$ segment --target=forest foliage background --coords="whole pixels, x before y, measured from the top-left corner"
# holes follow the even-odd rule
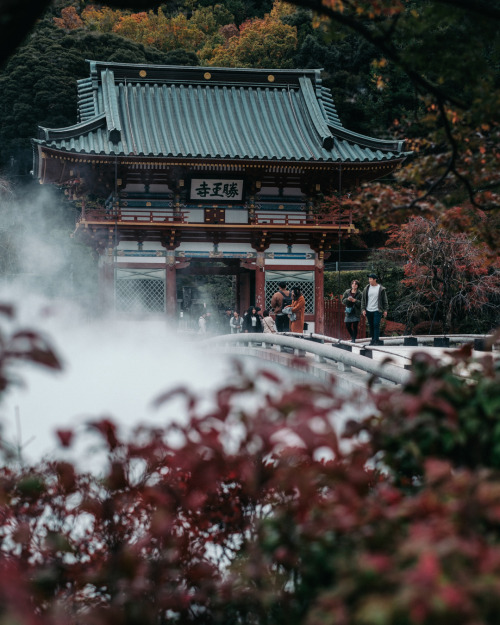
[[[404,138],[412,155],[394,175],[358,189],[340,203],[354,212],[361,236],[342,242],[344,253],[356,249],[364,259],[363,251],[391,245],[393,252],[378,254],[370,262],[388,277],[387,265],[391,259],[396,287],[391,298],[399,303],[390,314],[410,328],[418,321],[436,319],[445,328],[485,331],[500,323],[498,292],[500,287],[497,250],[500,244],[499,181],[500,39],[498,2],[468,2],[464,0],[386,0],[340,1],[293,0],[292,4],[268,0],[223,0],[219,2],[184,0],[163,3],[132,0],[96,4],[83,0],[56,0],[37,4],[40,17],[19,47],[5,60],[0,77],[0,170],[4,179],[21,183],[27,182],[32,165],[31,137],[36,136],[37,126],[64,127],[76,122],[76,80],[88,76],[88,59],[120,62],[286,68],[291,67],[322,68],[324,84],[331,88],[341,120],[347,128],[370,136]],[[475,257],[462,255],[454,261],[454,293],[443,293],[450,275],[443,246],[416,262],[406,236],[390,235],[390,229],[406,223],[416,216],[423,232],[436,222],[441,241],[460,245]],[[325,197],[326,210],[339,200]],[[69,207],[67,222],[74,218],[74,207]],[[465,321],[460,328],[454,320]]]

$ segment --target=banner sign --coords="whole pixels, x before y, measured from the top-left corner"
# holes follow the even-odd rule
[[[243,197],[243,180],[201,178],[203,179],[191,179],[190,200],[212,200],[241,201]]]

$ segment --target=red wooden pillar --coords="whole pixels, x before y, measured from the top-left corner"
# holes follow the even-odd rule
[[[235,310],[237,310],[240,314],[241,312],[241,277],[242,275],[240,270],[238,270],[236,274],[235,295]]]
[[[324,264],[323,251],[318,254],[316,254],[314,276],[315,284],[315,325],[314,332],[318,334],[324,334],[325,323],[324,300]]]
[[[256,307],[260,307],[262,312],[265,307],[265,256],[263,252],[257,252],[256,266],[255,271],[255,303]]]
[[[176,266],[175,251],[167,251],[166,262],[167,263],[166,270],[166,316],[172,321],[176,320],[177,310],[177,295],[176,272]]]
[[[250,273],[240,273],[240,314],[243,314],[249,308],[250,304]]]

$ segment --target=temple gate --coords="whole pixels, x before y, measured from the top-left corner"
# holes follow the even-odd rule
[[[279,281],[300,286],[307,301],[306,320],[317,333],[324,330],[323,291],[324,260],[333,244],[356,230],[348,209],[332,213],[322,209],[322,199],[333,194],[340,196],[361,183],[387,175],[400,165],[406,155],[402,141],[379,140],[349,131],[340,123],[330,91],[322,85],[320,70],[274,70],[164,66],[111,63],[91,61],[89,78],[78,81],[78,124],[62,129],[39,128],[39,137],[35,140],[35,173],[42,184],[50,183],[66,187],[69,198],[83,203],[74,235],[99,254],[99,280],[102,308],[126,312],[140,310],[177,318],[185,305],[180,284],[195,262],[200,271],[235,276],[237,306],[241,311],[251,304],[265,308]]]

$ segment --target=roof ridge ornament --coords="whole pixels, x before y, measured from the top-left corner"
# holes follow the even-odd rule
[[[101,72],[102,88],[103,92],[104,108],[106,113],[106,119],[108,131],[108,138],[112,143],[117,144],[121,139],[121,127],[120,118],[118,110],[118,102],[116,92],[114,76],[114,72],[110,69],[106,69]]]
[[[300,77],[299,80],[300,88],[302,93],[316,131],[322,142],[322,147],[329,151],[333,149],[334,145],[334,139],[320,108],[311,81],[309,77]]]

